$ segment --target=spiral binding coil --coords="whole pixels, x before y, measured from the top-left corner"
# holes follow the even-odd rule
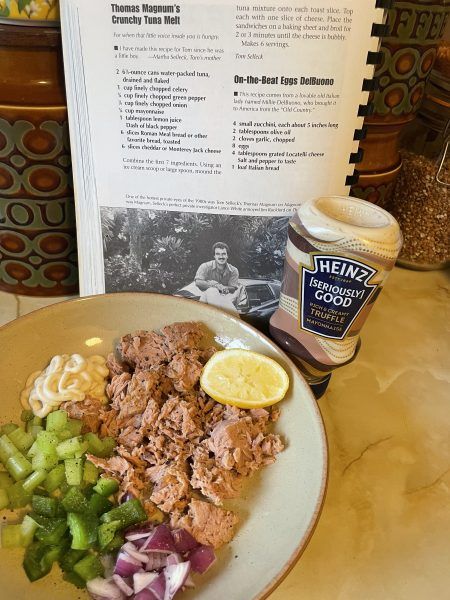
[[[389,35],[390,31],[387,23],[373,23],[371,31],[371,36],[381,38]],[[379,79],[375,77],[370,79],[364,78],[362,85],[362,91],[373,92],[379,90]],[[366,60],[367,65],[377,66],[382,60],[382,52],[378,51],[369,51]],[[372,115],[374,111],[374,106],[372,102],[358,106],[358,116],[365,117]],[[357,164],[361,162],[363,157],[364,151],[360,147],[357,152],[351,152],[349,159],[349,164]],[[375,4],[376,8],[387,10],[393,8],[395,0],[376,0]],[[355,129],[353,140],[358,141],[364,140],[367,134],[367,126],[363,125],[361,129]],[[354,169],[353,173],[347,176],[345,184],[351,186],[357,183],[360,175],[358,170]]]

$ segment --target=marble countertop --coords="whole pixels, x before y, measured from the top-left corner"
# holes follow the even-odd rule
[[[408,600],[446,600],[450,598],[450,424],[449,271],[419,272],[396,268],[391,275],[362,332],[362,347],[356,361],[333,374],[327,393],[319,402],[328,437],[330,461],[328,490],[322,514],[314,534],[302,557],[288,576],[271,596],[271,600]],[[32,310],[65,298],[46,299],[12,295],[0,292],[0,325]]]

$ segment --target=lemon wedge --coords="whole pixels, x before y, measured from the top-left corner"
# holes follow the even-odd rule
[[[284,368],[274,360],[260,353],[241,349],[231,349],[216,352],[208,361],[203,368],[200,379],[200,386],[207,394],[219,403],[228,404],[247,409],[265,407],[276,403],[283,399],[289,387],[289,378]]]

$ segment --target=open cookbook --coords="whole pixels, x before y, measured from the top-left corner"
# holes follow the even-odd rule
[[[313,197],[331,194],[346,195],[355,179],[355,169],[372,80],[385,2],[352,0],[252,0],[241,4],[225,0],[182,0],[170,4],[99,0],[61,0],[64,58],[76,202],[80,287],[81,295],[121,291],[152,291],[205,300],[205,286],[198,283],[215,279],[217,249],[221,250],[229,307],[242,315],[266,320],[276,307],[278,301],[288,218],[300,204]]]

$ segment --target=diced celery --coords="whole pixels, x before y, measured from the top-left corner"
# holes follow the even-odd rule
[[[23,409],[21,413],[21,420],[26,423],[33,420],[34,418],[34,414],[32,410],[27,410]]]
[[[56,448],[56,452],[60,459],[74,458],[76,453],[83,447],[83,439],[81,436],[77,436],[68,439],[60,443]]]
[[[23,489],[28,493],[33,491],[37,487],[45,480],[47,476],[47,472],[44,470],[36,470],[23,481]]]
[[[107,437],[100,439],[95,433],[89,432],[84,435],[85,440],[89,443],[89,452],[94,455],[100,457],[109,457],[112,453],[116,445],[115,439],[111,437]]]
[[[70,488],[70,487],[67,482],[68,481],[64,481],[61,485],[59,489],[62,495],[65,495]]]
[[[88,484],[93,484],[97,483],[99,471],[97,467],[93,463],[86,459],[84,466],[83,481]]]
[[[13,456],[19,452],[15,445],[14,445],[6,434],[5,434],[0,437],[0,460],[5,466],[8,459]]]
[[[22,546],[27,547],[32,541],[35,533],[38,527],[38,523],[28,515],[25,516],[21,524]]]
[[[104,572],[103,566],[99,559],[96,555],[92,554],[88,554],[78,562],[75,565],[73,570],[77,574],[85,581],[89,581],[98,577],[103,576]]]
[[[60,441],[64,441],[72,437],[74,437],[71,432],[68,428],[66,428],[62,430],[57,432]]]
[[[68,527],[67,522],[65,518],[50,519],[48,525],[39,528],[35,535],[38,540],[48,545],[55,545],[59,544],[65,533]]]
[[[8,507],[9,505],[9,498],[6,489],[1,489],[0,487],[0,510],[2,510]]]
[[[75,455],[73,455],[77,458],[84,456],[88,449],[88,442],[84,441],[83,441],[80,446],[79,450],[75,452]]]
[[[12,485],[14,483],[12,479],[8,473],[4,472],[0,472],[0,489],[6,489]]]
[[[24,426],[25,430],[26,433],[31,435],[35,441],[38,433],[44,430],[44,427],[42,425],[35,422],[37,419],[43,421],[40,419],[36,418],[38,417],[34,417],[33,420],[30,420],[26,422]]]
[[[80,513],[87,512],[89,508],[88,502],[85,496],[78,487],[71,487],[65,495],[62,501],[62,505],[67,512]]]
[[[19,428],[18,425],[17,425],[13,423],[9,423],[2,425],[0,428],[0,435],[7,435],[11,433],[15,430]]]
[[[50,471],[58,465],[58,458],[56,453],[47,454],[37,450],[35,455],[32,458],[32,466],[34,470],[43,470]]]
[[[77,436],[81,435],[81,432],[83,427],[83,423],[81,420],[75,419],[69,419],[67,424],[67,428],[71,431],[72,436]]]
[[[60,410],[55,410],[57,411],[50,412],[47,417],[46,424],[46,431],[60,431],[64,429],[67,425],[68,417],[67,412]]]
[[[72,513],[68,513],[67,520],[72,538],[71,548],[73,549],[88,550],[97,540],[97,530],[98,522],[96,517],[90,514]]]
[[[21,452],[25,454],[33,444],[34,440],[33,436],[29,433],[20,428],[15,429],[15,430],[8,434],[10,440]]]
[[[121,521],[117,520],[106,523],[101,524],[98,528],[98,540],[101,550],[105,549],[112,541],[117,530],[121,528]]]
[[[33,472],[33,468],[31,464],[22,454],[18,453],[8,458],[5,466],[10,475],[17,481],[24,479]]]
[[[99,494],[107,497],[113,494],[118,491],[119,487],[118,483],[115,479],[106,477],[101,477],[93,488],[95,492]]]
[[[147,519],[147,515],[142,505],[138,499],[132,499],[115,508],[104,514],[100,518],[102,522],[111,522],[116,520],[120,520],[124,529],[129,526],[143,521]]]
[[[107,498],[96,493],[93,493],[89,499],[89,512],[90,512],[96,515],[101,515],[106,512],[112,509],[113,505]]]
[[[116,442],[114,438],[110,437],[106,437],[102,439],[103,450],[102,451],[101,457],[109,457],[112,455],[113,451],[116,446]]]
[[[19,481],[15,483],[7,489],[7,493],[10,501],[11,508],[21,508],[25,506],[31,502],[31,494],[26,493],[23,488],[22,482]]]
[[[34,416],[33,420],[33,424],[43,426],[43,418],[38,416]]]
[[[70,485],[77,486],[81,485],[83,477],[83,472],[84,462],[82,458],[69,458],[64,461],[65,465],[65,472],[67,483]]]
[[[32,458],[38,451],[39,453],[39,449],[36,439],[28,451],[26,455],[28,458]]]
[[[36,495],[32,495],[32,508],[34,512],[40,515],[47,517],[55,517],[57,513],[58,509],[58,502],[56,499],[48,497]]]
[[[43,427],[39,425],[35,425],[31,422],[28,422],[26,426],[26,431],[32,435],[36,441],[37,435],[45,429]]]
[[[62,485],[66,481],[65,476],[65,468],[64,464],[59,464],[49,472],[46,479],[44,483],[44,487],[49,493],[54,491]]]
[[[84,435],[84,439],[88,442],[88,451],[92,454],[96,456],[100,456],[103,451],[103,442],[95,433],[89,432]]]
[[[13,548],[22,546],[22,530],[20,524],[8,524],[2,526],[1,531],[1,548]]]
[[[51,454],[56,452],[56,448],[60,442],[58,436],[55,432],[51,431],[46,431],[42,430],[37,436],[36,440],[38,447],[42,452],[47,454]]]

